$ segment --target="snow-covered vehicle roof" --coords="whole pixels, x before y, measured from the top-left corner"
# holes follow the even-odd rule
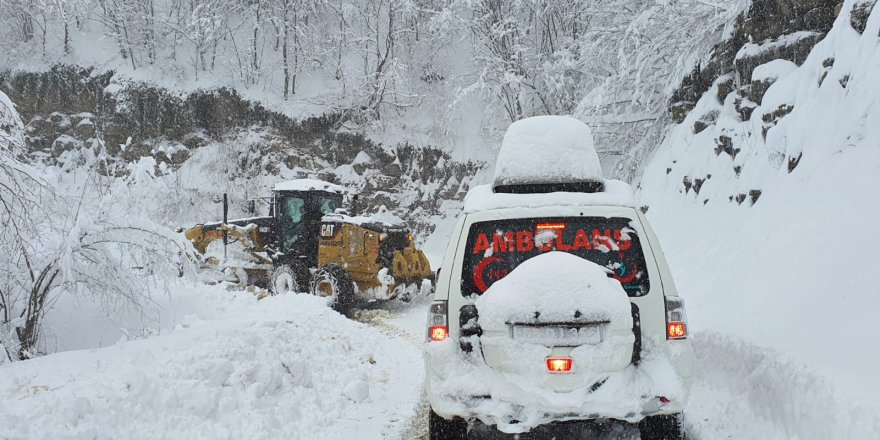
[[[496,163],[494,178],[494,187],[515,185],[554,184],[592,182],[601,182],[603,179],[601,167],[590,128],[580,120],[569,116],[537,116],[514,122],[505,133]]]
[[[401,219],[391,216],[350,216],[342,214],[328,214],[322,217],[322,222],[340,222],[375,230],[406,229],[406,225]]]
[[[344,194],[350,192],[345,188],[338,185],[316,179],[296,179],[287,181],[276,183],[273,188],[274,191],[311,191],[316,190]]]
[[[489,210],[511,208],[536,208],[552,206],[599,206],[636,207],[635,197],[631,188],[627,183],[616,180],[603,180],[604,188],[602,192],[589,193],[575,192],[561,192],[526,194],[495,193],[491,185],[476,186],[469,191],[464,201],[464,213],[470,213]]]

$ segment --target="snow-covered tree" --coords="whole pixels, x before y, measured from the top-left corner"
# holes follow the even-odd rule
[[[50,173],[21,161],[24,150],[23,124],[12,103],[4,93],[0,92],[0,224],[0,281],[0,344],[4,349],[0,362],[29,358],[44,351],[40,348],[42,319],[60,294],[90,296],[107,308],[122,304],[138,307],[142,304],[151,285],[160,284],[178,275],[189,266],[186,257],[188,244],[169,230],[144,219],[126,215],[128,208],[121,206],[117,195],[129,182],[104,178],[93,172],[83,181],[54,185]],[[138,166],[155,168],[154,162]],[[131,179],[142,173],[133,172]],[[115,191],[107,185],[116,185]]]

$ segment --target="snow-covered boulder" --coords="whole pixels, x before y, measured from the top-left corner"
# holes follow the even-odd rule
[[[749,99],[756,103],[762,103],[765,94],[771,85],[781,78],[797,69],[798,65],[793,62],[783,59],[776,59],[756,67],[752,73],[752,81],[749,95]]]
[[[569,116],[538,116],[514,122],[508,129],[504,137],[495,168],[494,187],[525,184],[571,183],[595,181],[602,182],[602,172],[592,133],[589,127],[581,121]]]

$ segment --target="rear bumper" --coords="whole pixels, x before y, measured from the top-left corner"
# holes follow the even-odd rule
[[[504,433],[518,433],[527,432],[536,427],[549,424],[591,420],[615,420],[630,424],[636,423],[649,416],[682,413],[688,401],[691,380],[690,368],[683,368],[681,359],[670,359],[664,356],[654,357],[616,372],[603,374],[596,382],[604,380],[601,386],[590,385],[563,392],[554,392],[540,386],[534,378],[500,372],[488,367],[478,355],[463,355],[454,344],[445,341],[441,343],[429,343],[427,349],[427,397],[434,412],[447,419],[459,418],[492,426]]]
[[[502,432],[513,434],[531,431],[539,427],[563,423],[590,421],[608,423],[618,422],[624,424],[634,424],[649,416],[676,414],[683,412],[685,403],[681,401],[671,401],[662,405],[658,397],[643,400],[640,409],[632,412],[615,414],[599,410],[592,412],[579,412],[577,407],[573,407],[571,412],[560,411],[558,407],[555,411],[545,412],[541,411],[537,412],[525,407],[494,399],[489,396],[471,396],[463,398],[445,398],[441,396],[433,396],[438,398],[429,398],[431,409],[444,418],[459,418],[479,425],[492,426]],[[492,407],[503,407],[509,410],[500,412],[491,410]]]

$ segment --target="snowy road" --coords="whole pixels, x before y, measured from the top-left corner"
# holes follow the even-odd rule
[[[424,329],[429,299],[423,298],[414,300],[411,304],[393,304],[380,308],[356,312],[353,317],[358,321],[373,326],[389,336],[402,339],[420,350],[420,346],[424,341]],[[424,382],[423,365],[421,364],[406,372],[423,380],[417,391],[421,403],[414,417],[405,424],[400,440],[428,440],[428,406],[424,396]]]

